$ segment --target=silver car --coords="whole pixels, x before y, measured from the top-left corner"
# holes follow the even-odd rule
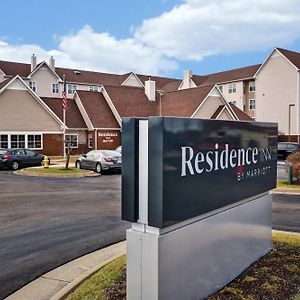
[[[112,170],[121,171],[122,159],[122,157],[120,153],[116,151],[108,150],[93,150],[83,155],[75,162],[76,169],[88,169],[96,171],[97,173],[101,173],[103,171],[108,170]]]

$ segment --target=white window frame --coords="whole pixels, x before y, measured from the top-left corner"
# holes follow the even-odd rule
[[[223,85],[219,85],[219,89],[221,92],[222,94],[223,92]]]
[[[255,81],[250,81],[249,84],[249,92],[256,92],[256,88]],[[252,87],[251,84],[251,83],[253,83]],[[254,88],[252,91],[251,88]]]
[[[77,85],[75,84],[67,84],[67,94],[74,94],[75,93],[77,89]]]
[[[43,135],[42,133],[32,132],[0,132],[0,135],[4,135],[8,136],[8,149],[12,148],[16,148],[14,147],[12,147],[12,143],[11,136],[14,135],[18,135],[16,136],[23,135],[25,136],[25,143],[24,148],[29,148],[27,149],[34,150],[42,150],[43,148]],[[28,144],[28,137],[30,135],[34,135],[34,136],[38,135],[41,136],[41,147],[29,147]],[[16,147],[19,148],[23,148],[24,147]],[[19,144],[19,141],[16,142]]]
[[[89,91],[96,92],[98,92],[99,91],[99,87],[97,86],[89,86]]]
[[[228,92],[229,94],[236,93],[236,83],[229,83],[228,86]]]
[[[9,135],[7,134],[1,134],[0,132],[0,149],[7,149],[10,148],[9,145]],[[7,137],[7,141],[3,141],[1,140],[1,136],[6,136]],[[2,143],[7,143],[7,147],[5,148],[2,146]]]
[[[67,140],[67,136],[76,136],[76,146],[70,146],[70,148],[75,149],[76,147],[77,149],[79,144],[78,141],[78,134],[71,133],[67,133],[66,135],[65,133],[65,142]]]
[[[42,134],[40,134],[28,133],[25,138],[26,140],[26,148],[30,149],[31,150],[42,150],[43,148],[42,149],[43,143],[43,138]],[[29,141],[29,136],[34,136],[34,142],[33,140],[34,146],[36,146],[36,136],[40,136],[41,137],[40,142],[41,146],[40,147],[29,147],[29,142],[33,142],[31,141]]]
[[[31,91],[37,92],[37,85],[36,81],[31,81],[30,79],[29,83],[29,87],[33,90]]]
[[[256,102],[255,99],[249,99],[249,110],[255,110],[256,106]],[[253,100],[254,104],[254,108],[250,108],[253,107],[253,104],[251,104]]]
[[[52,83],[52,93],[54,94],[58,94],[59,92],[59,84],[57,83]]]
[[[89,149],[93,148],[93,135],[90,135],[89,133],[88,138],[88,147]]]

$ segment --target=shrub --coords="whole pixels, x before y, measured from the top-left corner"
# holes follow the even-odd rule
[[[295,152],[297,153],[290,154],[287,158],[287,163],[285,167],[286,171],[287,171],[289,163],[290,164],[292,164],[293,168],[292,174],[295,179],[296,177],[297,182],[300,182],[300,152]]]

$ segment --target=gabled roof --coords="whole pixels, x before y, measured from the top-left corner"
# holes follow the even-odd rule
[[[156,76],[144,75],[140,74],[136,74],[140,80],[143,84],[150,78],[152,80],[156,82],[156,89],[161,89],[165,86],[170,83],[178,82],[178,86],[180,84],[181,80],[172,78]]]
[[[229,104],[231,108],[237,116],[238,120],[243,121],[253,121],[252,118],[238,108],[238,107],[231,103],[229,103]],[[220,114],[225,107],[225,105],[220,105],[215,112],[211,118],[212,119],[216,119]]]
[[[141,117],[156,116],[156,109],[159,97],[158,92],[156,96],[157,100],[155,101],[149,101],[144,92],[144,88],[133,87],[127,86],[118,87],[110,86],[104,86],[105,89],[118,112],[121,117]]]
[[[85,84],[106,85],[115,85],[120,86],[121,82],[121,78],[120,75],[114,74],[105,73],[89,71],[74,69],[62,68],[56,67],[55,70],[59,77],[63,78],[63,74],[64,75],[66,76],[66,82],[81,83]]]
[[[247,114],[241,110],[235,105],[233,103],[229,103],[230,106],[238,118],[239,120],[244,121],[253,121],[251,117]]]
[[[36,67],[28,76],[29,77],[30,77],[39,70],[42,66],[46,66],[46,68],[48,68],[51,73],[61,81],[62,81],[62,78],[59,77],[55,71],[53,71],[47,63],[43,61],[44,62],[39,63]]]
[[[13,76],[18,75],[22,77],[26,77],[30,74],[31,70],[31,66],[29,64],[21,63],[6,61],[0,61],[0,69],[8,76]]]
[[[5,85],[4,83],[1,89],[0,87],[0,93],[4,92],[10,85],[14,83],[14,81],[19,81],[21,84],[32,96],[51,116],[53,118],[61,125],[63,125],[62,121],[58,118],[58,117],[45,103],[33,90],[29,87],[19,75],[17,75],[5,81]]]
[[[83,91],[77,90],[76,92],[79,97],[82,104],[94,128],[120,128],[120,127],[107,102],[102,92],[95,92]]]
[[[7,79],[0,83],[0,90],[6,86],[13,78],[8,78],[10,79]]]
[[[67,127],[72,128],[87,128],[87,126],[84,121],[74,100],[70,99],[69,98],[67,103],[66,118],[66,123]],[[63,120],[62,99],[60,98],[43,97],[41,98],[44,102],[56,115],[62,122]]]
[[[235,69],[221,72],[210,74],[203,76],[194,75],[193,74],[192,79],[197,86],[208,86],[218,84],[245,79],[249,79],[254,77],[254,75],[260,67],[262,65],[260,64],[256,65]]]
[[[275,48],[284,55],[297,69],[300,69],[300,53],[298,52],[288,50],[280,48]]]
[[[167,84],[160,88],[162,91],[167,93],[172,92],[178,90],[179,87],[182,81],[180,80],[175,80],[177,81],[173,81]]]
[[[203,101],[205,100],[208,95],[212,90],[215,86],[207,86],[205,87],[199,87],[188,89],[181,90],[169,93],[162,96],[162,100],[161,111],[162,115],[167,116],[191,117],[192,115]]]

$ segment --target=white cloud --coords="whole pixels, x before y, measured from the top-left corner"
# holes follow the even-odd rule
[[[146,20],[138,27],[132,27],[130,35],[127,39],[118,39],[106,32],[95,32],[91,27],[87,25],[77,32],[59,37],[55,34],[53,38],[57,45],[56,49],[46,50],[37,45],[24,44],[16,45],[9,44],[6,37],[0,38],[0,59],[26,62],[30,63],[30,56],[35,53],[39,61],[48,60],[50,56],[54,55],[58,66],[87,69],[115,73],[123,73],[131,71],[147,74],[163,74],[170,73],[179,68],[178,61],[183,60],[198,61],[209,55],[224,53],[231,53],[262,49],[277,46],[286,46],[300,37],[300,9],[299,0],[254,0],[250,1],[242,0],[186,0],[181,4],[157,17]]]
[[[250,1],[242,0],[209,0],[188,0],[183,4],[175,7],[170,11],[161,15],[161,16],[144,21],[140,28],[135,31],[134,38],[138,41],[161,52],[163,55],[181,60],[200,60],[204,57],[213,54],[239,52],[251,50],[257,50],[289,43],[300,37],[300,6],[298,0],[254,0]]]
[[[134,39],[130,38],[119,40],[107,33],[95,33],[90,26],[85,26],[77,34],[62,37],[59,46],[61,51],[68,54],[70,60],[76,62],[77,65],[89,69],[96,69],[101,67],[102,71],[121,73],[131,71],[142,73],[158,74],[159,72],[163,72],[175,70],[178,67],[176,63],[163,57],[159,52],[138,42]]]

